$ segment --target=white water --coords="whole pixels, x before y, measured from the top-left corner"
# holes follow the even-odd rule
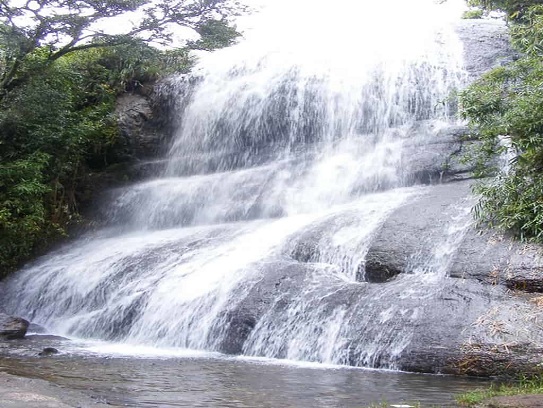
[[[450,120],[449,95],[462,84],[461,47],[450,25],[452,11],[429,0],[364,2],[355,6],[343,0],[333,3],[300,1],[274,4],[243,24],[253,25],[240,45],[205,56],[197,68],[198,82],[189,101],[180,102],[180,127],[173,142],[164,176],[120,190],[108,206],[112,229],[87,240],[82,239],[28,267],[6,284],[17,297],[5,299],[6,307],[62,334],[146,346],[214,351],[337,364],[391,367],[410,341],[410,325],[420,317],[418,305],[404,310],[393,304],[394,296],[410,296],[415,299],[429,297],[424,275],[433,272],[440,276],[458,240],[446,231],[437,246],[448,245],[448,254],[421,261],[426,272],[402,277],[382,289],[364,282],[363,264],[372,237],[391,212],[425,191],[424,187],[405,187],[414,180],[403,162],[402,147],[406,140],[431,137]],[[187,83],[179,78],[180,94],[186,94]],[[426,121],[427,127],[416,126],[418,121]]]

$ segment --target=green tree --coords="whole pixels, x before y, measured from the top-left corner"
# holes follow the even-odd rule
[[[113,114],[117,97],[124,92],[138,90],[142,85],[174,72],[187,72],[192,63],[188,47],[162,51],[151,45],[168,42],[170,38],[166,28],[171,24],[190,27],[200,34],[200,39],[186,45],[195,48],[208,50],[232,44],[238,34],[222,16],[235,10],[224,0],[187,0],[175,1],[115,0],[111,1],[77,0],[25,1],[22,7],[11,7],[16,2],[0,0],[0,278],[41,249],[65,233],[68,225],[79,219],[79,207],[87,173],[103,170],[108,164],[106,155],[118,138],[117,125]],[[146,17],[122,35],[108,34],[95,25],[106,19],[116,17],[135,10]]]
[[[511,25],[512,42],[522,54],[521,58],[507,66],[498,68],[488,73],[461,94],[462,113],[481,137],[482,144],[479,153],[475,158],[483,175],[499,174],[493,181],[480,184],[475,190],[482,195],[476,210],[476,216],[482,221],[511,232],[521,239],[543,242],[543,90],[543,59],[543,8],[539,1],[524,2],[510,1],[484,2],[487,7],[498,7],[510,13],[522,10],[522,15],[517,14]],[[490,165],[496,157],[508,153],[512,157],[504,170]]]
[[[543,0],[467,0],[468,5],[481,7],[487,10],[500,10],[506,12],[510,17],[517,18],[525,11],[530,7],[534,5],[543,4]]]
[[[0,98],[20,83],[26,81],[32,72],[27,65],[37,49],[45,50],[41,66],[34,65],[34,70],[74,52],[92,48],[128,44],[137,39],[146,43],[167,45],[171,43],[171,33],[169,29],[173,26],[183,26],[199,31],[208,29],[212,21],[218,21],[217,26],[226,27],[225,16],[241,10],[239,5],[229,3],[229,0],[161,0],[157,1],[143,0],[110,0],[106,1],[86,0],[28,0],[24,2],[8,0],[0,2],[0,77]],[[142,16],[136,24],[127,26],[126,31],[121,34],[109,34],[103,27],[107,26],[109,21],[132,12]],[[237,36],[234,29],[230,34]]]

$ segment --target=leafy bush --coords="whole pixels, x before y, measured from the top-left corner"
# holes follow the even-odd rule
[[[47,50],[38,49],[28,56],[24,70],[33,71],[28,79],[5,95],[0,102],[0,278],[47,243],[64,234],[67,226],[78,219],[79,203],[77,199],[84,173],[102,170],[108,164],[104,158],[109,147],[116,142],[118,135],[117,125],[113,115],[117,95],[137,89],[141,84],[157,79],[161,73],[174,69],[188,70],[191,62],[186,50],[174,52],[161,52],[142,43],[114,47],[96,48],[75,52],[42,66]]]
[[[472,9],[474,10],[469,10],[464,12],[462,16],[463,19],[480,19],[482,18],[484,14],[483,10],[479,9]]]
[[[523,18],[516,21],[512,28],[513,42],[519,50],[524,53],[523,57],[507,66],[498,68],[485,75],[461,94],[462,114],[479,134],[482,142],[479,154],[473,159],[479,164],[480,176],[499,174],[492,182],[479,185],[475,191],[481,195],[481,199],[476,209],[476,215],[479,220],[509,231],[521,239],[543,242],[543,86],[543,61],[541,57],[543,38],[543,7],[538,5],[523,9]],[[495,157],[507,153],[513,157],[504,169],[497,169],[489,164]]]
[[[107,151],[118,139],[118,128],[113,114],[117,97],[124,92],[135,91],[143,85],[174,72],[187,72],[193,64],[187,48],[165,51],[151,47],[148,41],[137,39],[138,30],[127,36],[112,36],[95,33],[91,42],[80,29],[79,23],[90,23],[97,15],[89,14],[68,19],[56,14],[40,20],[37,16],[58,1],[50,0],[41,3],[36,15],[28,4],[20,9],[9,7],[9,0],[0,10],[0,278],[65,232],[69,224],[79,219],[78,196],[82,195],[84,175],[91,171],[102,171],[107,165]],[[190,5],[193,15],[190,21],[177,21],[200,32],[201,39],[190,44],[194,48],[209,50],[232,44],[238,33],[223,20],[212,20],[224,0],[198,2],[199,10]],[[106,1],[100,4],[100,13],[119,15],[126,8],[157,4],[145,1],[119,3]],[[143,25],[155,33],[154,39],[168,40],[168,36],[161,31],[163,20],[153,20],[153,11]],[[27,13],[36,17],[36,26],[21,30],[9,16]],[[51,33],[58,29],[75,42],[66,45]],[[172,13],[190,6],[185,2],[181,2],[173,8],[169,6],[163,10]],[[96,2],[80,2],[77,7],[96,7]],[[184,16],[175,14],[171,18],[176,21]],[[78,14],[76,8],[63,11]]]
[[[50,157],[42,153],[37,153],[24,160],[17,160],[6,164],[0,163],[0,278],[11,268],[17,266],[18,261],[29,256],[40,243],[45,236],[56,232],[58,226],[48,221],[48,212],[45,198],[50,192],[50,187],[44,180],[44,171],[48,164]]]

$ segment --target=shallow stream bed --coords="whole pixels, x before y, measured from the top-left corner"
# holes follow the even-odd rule
[[[487,385],[486,381],[476,379],[414,374],[272,360],[239,358],[208,354],[172,355],[166,351],[162,356],[150,350],[130,350],[137,353],[138,357],[122,355],[123,348],[106,344],[80,347],[62,342],[54,345],[62,350],[61,354],[47,357],[38,357],[39,348],[42,344],[31,339],[23,342],[17,342],[0,350],[0,371],[15,375],[43,379],[71,390],[78,390],[90,395],[94,400],[114,406],[145,407],[295,407],[303,408],[332,407],[364,407],[372,403],[385,401],[391,404],[402,404],[419,401],[422,407],[454,407],[454,396],[459,393]]]

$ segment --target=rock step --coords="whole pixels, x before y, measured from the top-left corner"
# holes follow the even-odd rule
[[[11,340],[24,338],[30,323],[27,320],[17,317],[10,316],[6,314],[0,313],[0,339]]]

